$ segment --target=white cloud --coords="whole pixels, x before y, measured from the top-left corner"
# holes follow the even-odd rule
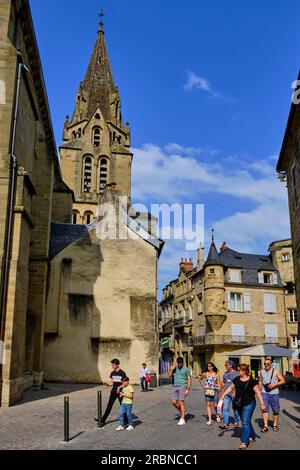
[[[207,93],[208,98],[213,99],[219,99],[231,102],[235,100],[229,96],[214,90],[209,80],[199,75],[192,71],[187,72],[187,78],[183,88],[184,88],[185,92],[190,92],[194,90],[194,89],[202,91]]]
[[[179,145],[176,153],[168,153],[165,149],[148,143],[141,148],[134,149],[135,156],[133,166],[133,198],[143,201],[153,199],[163,202],[181,202],[190,198],[190,202],[201,202],[201,193],[214,193],[226,195],[258,203],[263,203],[267,201],[281,201],[286,200],[286,190],[277,178],[275,170],[271,164],[262,160],[258,160],[251,163],[235,160],[235,164],[230,164],[225,158],[224,163],[209,163],[198,160],[195,156],[189,155]],[[174,150],[176,144],[171,144]]]

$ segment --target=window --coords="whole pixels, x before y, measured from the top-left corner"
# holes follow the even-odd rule
[[[277,342],[278,340],[278,325],[272,324],[265,324],[265,340],[271,342]]]
[[[84,215],[84,221],[86,225],[88,225],[93,221],[94,217],[93,213],[89,211],[87,211]]]
[[[79,211],[75,210],[74,212],[73,210],[73,224],[77,224],[79,223],[79,219],[80,215]]]
[[[100,128],[96,127],[95,129],[94,127],[93,134],[93,144],[95,147],[99,147],[100,145],[100,137],[101,131],[100,133]]]
[[[294,209],[297,209],[298,207],[298,199],[297,184],[296,169],[296,165],[294,164],[291,170],[291,188],[292,192]]]
[[[232,293],[232,291],[229,295],[229,310],[232,311],[242,311],[242,294],[240,293]]]
[[[210,269],[210,274],[215,274],[215,269],[211,268],[213,269]]]
[[[298,321],[298,319],[297,310],[295,309],[289,309],[288,314],[289,312],[289,322],[294,323]]]
[[[240,271],[238,270],[230,270],[229,273],[229,278],[230,282],[240,283],[241,282]]]
[[[274,294],[265,293],[264,296],[264,312],[267,313],[277,313],[277,306],[276,295]]]
[[[101,189],[107,185],[108,179],[108,162],[107,158],[102,158],[100,161],[100,189]]]
[[[90,157],[86,157],[84,163],[84,192],[86,193],[90,193],[91,191],[92,170],[92,160]]]
[[[292,282],[287,282],[285,286],[285,293],[288,294],[294,294],[295,288],[294,283]]]
[[[231,293],[227,293],[227,297],[228,309],[229,311],[246,312],[251,312],[251,295],[248,293],[241,293],[229,292]]]
[[[284,262],[288,262],[289,260],[289,254],[287,253],[283,254],[282,255],[282,261]]]
[[[95,119],[100,120],[101,118],[100,114],[98,112],[95,116]]]
[[[231,329],[231,333],[233,341],[245,341],[245,328],[243,324],[232,324]]]
[[[289,347],[293,348],[297,348],[298,346],[298,340],[297,336],[291,336],[290,339],[290,344],[291,346]]]
[[[278,283],[278,277],[276,272],[272,273],[263,272],[259,272],[258,275],[258,279],[260,284],[264,284],[277,285]]]

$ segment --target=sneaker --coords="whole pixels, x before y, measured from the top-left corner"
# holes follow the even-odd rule
[[[179,422],[177,424],[181,426],[181,425],[185,425],[186,423],[184,419],[182,418],[180,418]]]
[[[233,427],[234,429],[238,429],[239,427],[238,423],[234,423]]]
[[[117,427],[119,428],[116,428],[116,431],[123,431],[125,428],[124,427],[120,425],[120,426]]]
[[[208,420],[206,424],[208,425],[212,425],[212,421]]]
[[[229,429],[229,426],[224,424],[220,424],[219,427],[220,428],[224,430],[227,429]]]
[[[134,427],[130,425],[126,428],[126,431],[130,431],[134,430]]]

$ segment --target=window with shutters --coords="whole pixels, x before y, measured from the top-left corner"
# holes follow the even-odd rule
[[[282,261],[284,262],[288,262],[290,258],[289,257],[289,253],[286,253],[282,254]]]
[[[92,176],[92,158],[90,157],[86,157],[84,160],[84,185],[83,189],[85,193],[89,193],[91,192]]]
[[[298,320],[297,310],[295,309],[289,309],[288,314],[289,312],[289,322],[292,323],[296,323]]]
[[[264,295],[264,312],[267,313],[277,313],[277,307],[276,294],[266,293]]]
[[[278,285],[278,277],[277,273],[273,272],[258,272],[258,280],[260,284]]]
[[[272,324],[265,324],[265,338],[266,342],[276,342],[278,339],[278,325]]]

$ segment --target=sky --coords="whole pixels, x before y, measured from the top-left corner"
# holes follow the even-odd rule
[[[270,242],[290,237],[286,187],[277,178],[276,167],[291,104],[292,82],[298,77],[300,41],[296,0],[263,0],[216,0],[212,2],[205,0],[143,0],[85,0],[30,0],[41,57],[57,145],[61,143],[62,129],[66,114],[72,115],[78,86],[84,77],[96,39],[101,5],[105,10],[104,28],[114,79],[121,93],[123,119],[130,122],[134,155],[132,189],[133,202],[145,204],[150,209],[153,203],[204,205],[205,252],[210,247],[211,229],[215,229],[215,239],[218,246],[225,240],[231,249],[244,252],[266,254]],[[186,240],[167,240],[159,264],[159,289],[178,275],[180,257],[192,257],[196,263],[196,249],[186,251]],[[187,231],[202,230],[202,224],[194,216]]]

